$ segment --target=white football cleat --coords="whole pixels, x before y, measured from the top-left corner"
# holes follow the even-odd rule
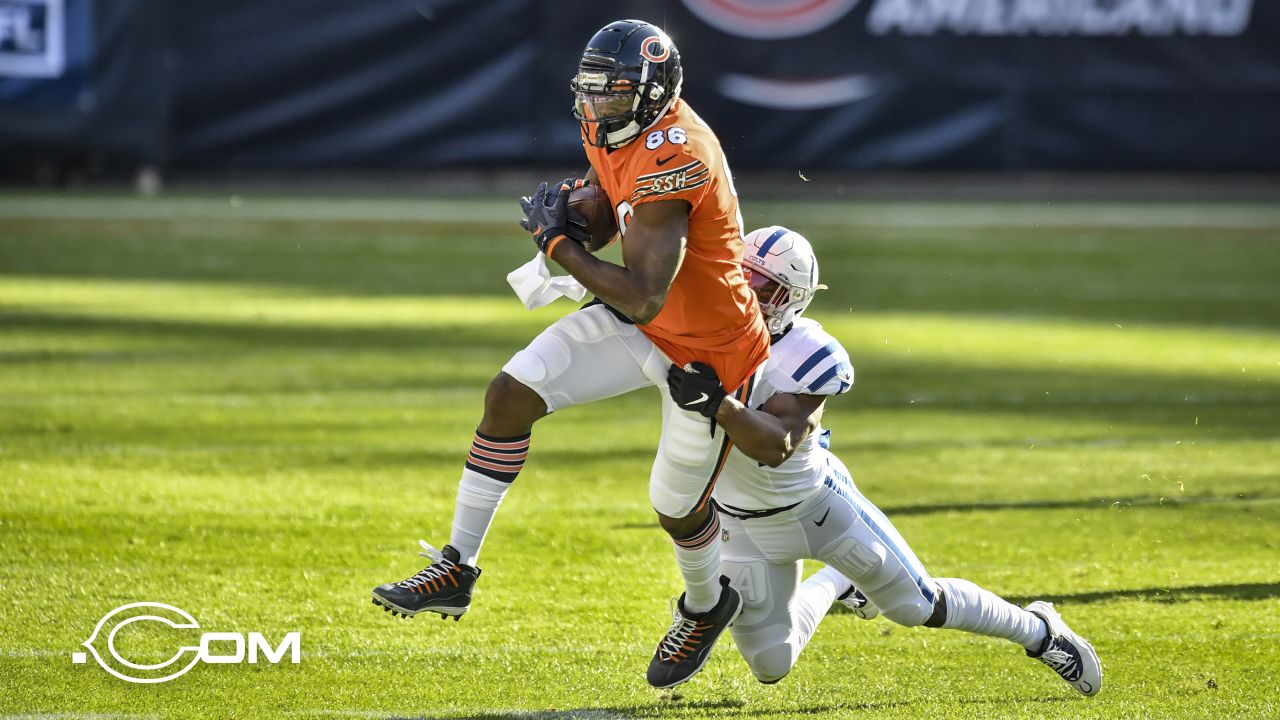
[[[1027,651],[1028,656],[1037,659],[1052,669],[1070,685],[1086,696],[1093,696],[1100,690],[1103,676],[1101,663],[1095,650],[1087,641],[1069,628],[1050,602],[1036,601],[1029,604],[1025,609],[1044,620],[1048,629],[1048,637],[1038,652]]]
[[[865,620],[871,620],[879,615],[879,611],[857,587],[851,585],[850,589],[837,598],[837,602],[850,610],[859,617]]]

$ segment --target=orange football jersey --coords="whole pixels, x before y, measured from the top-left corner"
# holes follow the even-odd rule
[[[735,188],[718,140],[710,128],[680,99],[666,115],[630,143],[612,151],[583,143],[589,161],[613,204],[625,245],[626,228],[635,207],[646,202],[679,199],[690,203],[686,253],[661,311],[650,323],[637,325],[673,362],[681,366],[697,360],[713,367],[726,390],[733,391],[769,356],[769,336],[755,298],[742,274],[742,223]]]

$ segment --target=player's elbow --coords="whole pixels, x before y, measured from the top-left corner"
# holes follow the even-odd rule
[[[651,295],[640,298],[635,307],[633,313],[628,313],[633,320],[640,324],[646,324],[655,319],[665,305],[666,297],[665,293],[661,295]]]
[[[795,451],[785,436],[779,439],[764,443],[757,447],[750,454],[753,459],[772,468],[777,468],[787,461]]]
[[[781,454],[777,454],[771,456],[768,460],[764,461],[767,466],[775,469],[781,466],[786,460],[787,456]]]
[[[778,468],[788,460],[794,453],[794,448],[785,445],[784,447],[775,449],[770,455],[769,459],[765,463],[772,468]]]
[[[764,462],[771,467],[776,468],[780,466],[792,457],[798,448],[798,444],[791,434],[787,433],[777,438],[770,448],[769,459]]]

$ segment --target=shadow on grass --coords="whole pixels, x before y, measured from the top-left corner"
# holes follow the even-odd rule
[[[1039,500],[1012,502],[986,502],[943,504],[928,504],[880,508],[884,513],[891,516],[921,515],[951,512],[979,512],[1012,510],[1016,511],[1046,509],[1103,509],[1113,507],[1157,507],[1176,508],[1193,505],[1227,504],[1260,501],[1280,500],[1280,495],[1270,495],[1258,492],[1249,492],[1223,496],[1214,495],[1169,497],[1134,496],[1117,498],[1099,498],[1056,500]]]
[[[734,717],[798,717],[829,713],[840,709],[830,706],[776,709],[749,706],[742,700],[719,700],[683,701],[678,694],[667,700],[660,700],[650,705],[624,705],[613,707],[517,711],[439,716],[393,716],[388,720],[597,720],[659,718],[691,713],[703,715]]]
[[[283,349],[318,349],[354,352],[426,352],[458,347],[478,347],[515,352],[542,329],[519,315],[521,321],[506,323],[490,322],[480,323],[459,321],[430,328],[421,328],[368,325],[356,327],[331,326],[322,327],[263,322],[191,322],[175,320],[5,309],[0,305],[0,326],[10,329],[112,333],[197,342],[207,342],[262,350]],[[39,358],[39,353],[15,353],[12,363]],[[132,354],[134,361],[144,361],[149,353],[140,351],[135,353],[118,353],[122,357]],[[55,353],[52,359],[74,359],[76,353]],[[92,351],[91,357],[105,354]]]
[[[1172,604],[1210,599],[1242,600],[1246,601],[1265,600],[1280,597],[1280,582],[1273,583],[1224,584],[1220,585],[1196,585],[1179,587],[1127,589],[1044,596],[1006,597],[1009,602],[1024,605],[1035,600],[1048,600],[1056,603],[1071,604],[1088,604],[1124,600],[1132,600]]]
[[[0,220],[0,267],[8,274],[99,279],[272,285],[340,295],[421,295],[430,292],[469,295],[506,292],[505,274],[532,256],[533,248],[515,225],[415,223],[281,221],[277,220],[227,221],[206,219],[65,221]],[[512,202],[513,214],[518,218],[518,207]],[[431,270],[447,266],[448,273]]]
[[[440,716],[390,716],[388,720],[620,720],[675,717],[691,713],[715,717],[743,717],[786,718],[866,711],[886,710],[909,707],[916,703],[909,700],[852,703],[838,706],[826,705],[799,707],[767,708],[749,704],[741,700],[725,700],[684,702],[676,694],[673,699],[648,705],[629,705],[601,708],[580,708],[564,710],[518,711]],[[1003,707],[1012,702],[1023,703],[1052,704],[1066,702],[1070,698],[1063,696],[1041,696],[1025,698],[1003,698],[999,700],[956,698],[955,702],[966,705],[998,704]]]

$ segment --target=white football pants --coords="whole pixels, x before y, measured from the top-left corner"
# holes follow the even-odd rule
[[[830,604],[829,598],[817,613],[796,599],[804,559],[819,560],[851,580],[890,621],[909,626],[921,625],[932,615],[937,589],[931,577],[887,518],[857,491],[843,463],[828,452],[825,482],[795,508],[769,517],[740,520],[721,513],[722,527],[727,536],[722,546],[722,570],[744,597],[744,612],[731,628],[734,640],[755,676],[766,683],[778,680],[790,670]]]
[[[545,402],[549,412],[620,395],[648,386],[657,386],[662,398],[662,431],[650,478],[650,500],[655,511],[672,518],[684,518],[707,503],[716,478],[728,454],[729,444],[722,428],[711,434],[708,420],[697,413],[681,409],[671,401],[666,380],[671,361],[635,326],[622,322],[602,305],[593,305],[564,316],[541,333],[505,365],[502,370],[536,392]],[[750,381],[742,390],[749,391]]]

